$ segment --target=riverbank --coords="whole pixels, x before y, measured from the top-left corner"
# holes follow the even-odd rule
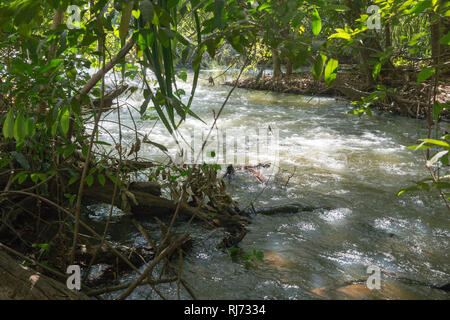
[[[260,78],[256,76],[238,80],[237,87],[248,89],[317,96],[339,96],[353,101],[357,101],[377,91],[377,88],[368,88],[365,81],[360,74],[351,72],[344,72],[338,74],[336,81],[330,87],[322,80],[317,82],[310,73],[297,73],[287,76],[280,77],[274,79],[272,75],[268,75]],[[431,80],[418,84],[414,81],[415,77],[412,72],[403,73],[404,79],[385,79],[382,84],[388,88],[392,88],[392,91],[386,91],[386,98],[374,101],[373,106],[382,111],[388,113],[422,119],[426,118],[427,111],[430,105],[430,98],[432,95],[432,85]],[[447,103],[450,99],[450,82],[448,78],[440,81],[437,93],[437,101],[441,103]],[[446,109],[441,114],[443,119],[448,119],[450,115]],[[227,81],[225,85],[234,85],[235,81]]]

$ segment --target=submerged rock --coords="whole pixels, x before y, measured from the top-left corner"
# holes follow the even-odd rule
[[[248,208],[244,210],[244,214],[248,215],[253,214],[272,215],[280,213],[295,213],[303,211],[310,212],[311,212],[317,209],[317,208],[307,205],[296,203],[292,204],[289,204],[271,207],[255,208]]]
[[[341,285],[317,288],[311,291],[312,294],[318,297],[326,299],[364,300],[381,299],[390,299],[405,300],[414,299],[414,296],[408,292],[407,288],[402,288],[401,283],[389,282],[383,282],[379,290],[374,289],[370,290],[367,286],[365,280],[355,280],[357,281],[348,282]]]

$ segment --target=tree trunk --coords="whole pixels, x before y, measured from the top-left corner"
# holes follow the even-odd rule
[[[41,274],[34,270],[24,266],[18,261],[14,259],[4,252],[0,250],[0,300],[88,300],[89,298],[85,294],[69,290],[66,285],[46,276]]]
[[[291,61],[289,60],[287,60],[286,63],[286,75],[288,76],[292,75],[293,69],[293,65]]]
[[[439,66],[440,62],[440,58],[441,52],[440,47],[441,47],[439,42],[441,37],[439,36],[441,35],[440,28],[440,23],[438,18],[436,16],[437,20],[431,25],[431,37],[432,55],[433,65],[435,66]]]
[[[441,55],[443,63],[442,70],[442,74],[445,75],[450,75],[450,46],[441,44]],[[441,21],[442,29],[443,30],[442,35],[447,35],[450,31],[450,17],[443,17]]]
[[[59,25],[63,23],[64,14],[64,10],[61,8],[59,8],[54,10],[54,15],[52,27],[52,30],[56,30]],[[54,59],[56,56],[57,47],[56,40],[54,40],[51,45],[49,55],[50,59]]]
[[[388,22],[386,22],[385,29],[385,48],[388,48],[392,46],[391,32],[390,23]]]
[[[280,58],[279,60],[277,49],[273,49],[272,51],[273,65],[273,77],[275,78],[279,78],[282,74],[280,64]]]

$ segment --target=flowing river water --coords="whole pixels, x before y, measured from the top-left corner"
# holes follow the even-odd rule
[[[404,149],[426,135],[425,122],[386,115],[375,115],[370,118],[345,114],[353,107],[347,102],[328,98],[236,89],[216,124],[221,129],[232,128],[244,131],[256,128],[276,127],[279,131],[279,166],[284,174],[264,184],[260,183],[247,171],[237,171],[235,178],[228,182],[228,191],[243,209],[252,202],[256,208],[295,203],[305,204],[318,208],[311,212],[286,213],[254,216],[244,239],[239,245],[244,252],[259,250],[264,253],[264,262],[233,259],[229,252],[215,248],[222,238],[221,232],[212,232],[194,224],[189,228],[195,245],[184,258],[183,276],[200,299],[307,299],[326,298],[449,299],[448,293],[425,285],[440,285],[450,282],[450,216],[442,201],[436,193],[416,192],[397,196],[398,191],[416,181],[427,177],[421,152]],[[181,126],[187,130],[211,128],[214,116],[213,109],[217,113],[231,87],[217,85],[212,87],[205,81],[200,81],[192,108],[208,125],[191,117]],[[111,240],[131,245],[145,245],[146,241],[135,228],[118,214],[111,226]],[[134,121],[140,132],[149,134],[150,139],[167,146],[170,152],[176,150],[176,145],[162,124],[153,120],[141,120],[135,110]],[[386,271],[398,273],[405,277],[422,283],[409,283],[381,274],[381,290],[368,290],[363,280],[368,278],[367,268],[372,264]],[[159,299],[148,285],[137,289],[129,299]],[[93,205],[91,209],[98,213],[90,219],[103,220],[109,214],[107,205]],[[177,298],[177,284],[158,286],[168,298]],[[152,236],[159,238],[159,226],[152,220],[142,222]],[[121,107],[122,122],[131,127],[135,126],[127,108]],[[104,120],[101,125],[117,139],[118,133],[117,125]],[[153,145],[143,144],[141,154],[150,157],[159,153]],[[135,94],[123,101],[138,108],[142,102],[141,94]],[[123,141],[131,145],[135,136],[132,130],[123,128]],[[136,274],[130,274],[120,280],[124,282],[135,278]],[[111,113],[105,120],[117,120],[117,113]],[[190,81],[180,86],[189,93]],[[188,293],[181,289],[181,298],[190,299]],[[112,141],[110,135],[102,134],[102,140]],[[207,79],[209,72],[203,72],[200,78]],[[362,282],[344,286],[355,279]]]

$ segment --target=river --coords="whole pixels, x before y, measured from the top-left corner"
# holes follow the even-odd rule
[[[337,288],[347,281],[368,279],[367,266],[373,265],[423,283],[442,284],[450,282],[450,214],[436,193],[414,192],[397,197],[398,191],[416,181],[427,177],[421,152],[404,149],[426,135],[425,122],[394,116],[376,114],[370,118],[346,114],[352,107],[348,102],[327,98],[236,89],[217,122],[219,129],[236,128],[243,131],[255,128],[270,127],[279,129],[279,167],[284,173],[264,184],[260,183],[247,171],[238,171],[235,178],[229,181],[228,190],[242,208],[253,202],[256,208],[291,203],[304,203],[318,208],[311,212],[286,213],[269,216],[258,215],[253,217],[247,235],[239,245],[246,253],[257,249],[265,253],[264,262],[249,262],[244,259],[232,259],[227,251],[216,249],[222,235],[193,224],[190,230],[195,244],[184,260],[183,276],[200,299],[310,299],[321,298],[448,299],[448,293],[422,285],[407,284],[381,274],[381,290],[368,291],[364,286],[351,286],[349,290],[334,290],[322,296],[312,294],[313,289],[324,287]],[[209,86],[207,81],[201,80],[191,109],[205,121],[207,126],[190,116],[182,126],[182,130],[209,128],[213,121],[213,110],[218,111],[230,89],[228,86]],[[175,150],[175,143],[161,123],[153,120],[141,120],[134,110],[136,125],[142,133],[151,132],[149,138],[168,147],[171,151]],[[111,227],[111,240],[125,243],[145,245],[145,240],[131,224],[122,222],[119,212]],[[156,299],[160,298],[148,287],[140,287],[129,299]],[[168,298],[176,299],[176,284],[159,286]],[[141,149],[142,154],[153,158],[159,151],[151,145],[144,144]],[[152,220],[142,224],[157,239],[159,227]],[[109,213],[108,206],[92,205],[93,209],[101,214],[94,219],[103,219]],[[127,108],[123,107],[120,112],[123,124],[134,126]],[[134,94],[125,101],[138,108],[143,101],[140,94]],[[117,125],[103,120],[102,126],[118,137]],[[134,132],[123,128],[124,142],[134,142]],[[190,81],[178,85],[188,93]],[[204,71],[201,76],[202,80],[216,73]],[[111,113],[106,119],[117,120],[117,113]],[[136,276],[131,273],[120,281],[128,281]],[[183,289],[181,298],[191,298]],[[111,141],[109,135],[103,134],[101,139]]]

